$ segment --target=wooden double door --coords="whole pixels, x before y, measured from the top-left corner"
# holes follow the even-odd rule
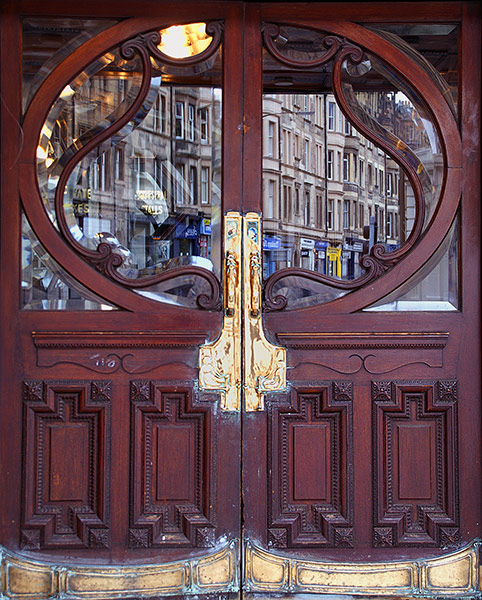
[[[480,297],[480,16],[476,3],[382,3],[126,2],[52,2],[43,6],[23,0],[3,3],[1,48],[2,138],[2,271],[1,516],[2,593],[5,598],[125,598],[203,595],[222,598],[296,597],[300,594],[475,597],[480,591],[479,541],[481,516]]]

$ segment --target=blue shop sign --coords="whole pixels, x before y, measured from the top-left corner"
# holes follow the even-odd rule
[[[324,241],[317,241],[315,244],[314,248],[317,250],[323,250],[328,246],[328,242]]]
[[[187,225],[185,224],[181,224],[176,227],[176,231],[175,238],[193,239],[197,239],[199,235],[198,228],[196,224],[191,224]]]
[[[281,239],[278,237],[263,236],[263,250],[276,250],[281,248]]]

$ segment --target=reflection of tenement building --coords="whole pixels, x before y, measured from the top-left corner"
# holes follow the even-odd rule
[[[359,134],[343,116],[332,95],[275,94],[265,95],[263,107],[264,125],[263,129],[264,243],[264,262],[265,276],[284,266],[298,266],[334,276],[352,279],[362,274],[359,262],[364,243],[363,228],[373,222],[377,240],[392,249],[399,245],[404,225],[401,220],[401,202],[406,193],[400,194],[401,183],[399,167],[390,157]],[[389,130],[393,130],[394,112],[394,94],[372,94],[360,100],[366,109]]]
[[[115,140],[115,144],[99,147],[84,160],[75,178],[71,178],[68,189],[79,228],[87,238],[94,238],[100,232],[110,233],[113,239],[130,250],[134,268],[143,269],[177,256],[197,256],[211,258],[211,206],[220,203],[221,162],[219,135],[214,124],[220,123],[221,103],[220,93],[212,88],[163,86],[152,90],[152,106],[143,121],[128,135]],[[69,122],[75,123],[72,138],[80,138],[126,98],[128,93],[123,80],[113,82],[104,78],[94,79],[83,87],[75,101],[89,107],[89,98],[95,96],[99,101],[83,112],[76,110],[77,119]]]

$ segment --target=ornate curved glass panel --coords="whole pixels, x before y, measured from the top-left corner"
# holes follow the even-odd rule
[[[23,104],[24,110],[45,78],[50,74],[57,65],[84,42],[118,22],[111,19],[87,19],[40,17],[27,16],[22,21],[22,88]]]
[[[263,191],[264,271],[267,308],[272,310],[301,308],[333,300],[372,281],[390,269],[406,256],[429,227],[438,207],[445,179],[444,154],[436,123],[414,87],[372,52],[366,52],[348,40],[318,31],[266,24],[264,28],[263,81]],[[385,38],[416,61],[429,75],[455,111],[447,83],[424,57],[393,33],[383,32]]]
[[[459,79],[458,49],[459,39],[459,32],[458,25],[447,23],[397,23],[385,24],[374,24],[366,27],[389,40],[392,45],[402,49],[408,56],[426,69],[428,64],[431,68],[430,70],[431,76],[443,93],[454,115],[458,113]]]
[[[220,254],[219,242],[221,206],[221,137],[222,115],[220,24],[197,23],[150,33],[127,41],[95,60],[67,85],[54,102],[42,129],[37,150],[37,173],[41,195],[50,220],[73,248],[88,262],[111,278],[152,298],[188,306],[200,305],[208,287],[211,295],[218,284]],[[174,268],[176,272],[176,286],[166,282]]]
[[[22,215],[21,284],[21,310],[116,310],[116,307],[99,297],[83,286],[60,267],[56,261],[50,256],[42,246],[32,230],[24,214]]]

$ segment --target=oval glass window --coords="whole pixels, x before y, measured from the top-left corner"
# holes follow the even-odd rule
[[[444,155],[434,118],[413,87],[373,53],[355,49],[337,65],[337,56],[348,42],[330,34],[287,26],[266,25],[264,30],[263,77],[263,249],[267,304],[272,309],[283,307],[289,310],[331,301],[368,283],[388,270],[406,255],[429,227],[440,201],[445,172]],[[390,32],[390,43],[394,37],[398,48],[417,57],[417,64],[432,74],[435,70],[422,55],[395,34]],[[434,75],[441,94],[447,97],[447,83]],[[380,269],[373,266],[379,257],[381,261]]]
[[[209,296],[219,275],[220,256],[219,251],[221,188],[221,140],[222,112],[220,24],[196,23],[172,27],[131,40],[101,56],[67,85],[54,103],[43,126],[37,150],[37,174],[44,205],[53,223],[76,250],[91,264],[118,282],[154,299],[192,307],[203,303],[199,299]]]

